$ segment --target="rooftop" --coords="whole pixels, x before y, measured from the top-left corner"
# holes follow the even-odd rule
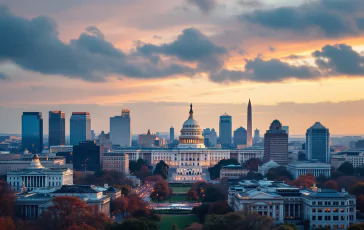
[[[93,187],[95,186],[89,185],[63,185],[62,187],[54,192],[52,193],[98,193],[98,191]]]

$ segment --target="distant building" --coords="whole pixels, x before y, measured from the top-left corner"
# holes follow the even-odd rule
[[[160,137],[156,137],[154,144],[155,147],[162,147],[167,146],[167,139],[165,138]]]
[[[109,152],[103,154],[103,167],[101,167],[105,170],[116,171],[123,173],[124,175],[128,175],[129,173],[129,159],[128,154],[120,153]]]
[[[284,130],[287,134],[289,138],[289,126],[282,126],[282,130]]]
[[[364,138],[363,140],[353,141],[351,145],[351,148],[354,149],[364,150]]]
[[[364,165],[364,151],[348,150],[346,151],[344,151],[331,155],[331,166],[335,168],[341,167],[340,166],[341,164],[345,162],[350,162],[353,166],[355,168],[359,167]]]
[[[323,174],[326,178],[330,178],[331,174],[331,168],[330,164],[323,163],[317,162],[318,163],[312,162],[303,162],[297,161],[299,162],[294,162],[287,165],[287,170],[291,173],[294,178],[295,179],[302,175],[311,174],[315,177],[317,177]]]
[[[65,152],[70,151],[68,152],[73,152],[73,146],[71,145],[63,145],[59,146],[50,146],[49,152],[52,153]]]
[[[330,134],[328,129],[323,126],[320,122],[316,122],[315,124],[308,129],[307,128],[306,137],[306,159],[311,161],[312,160],[316,160],[320,162],[327,163],[331,162],[330,161],[330,149],[329,142]]]
[[[263,160],[264,154],[264,148],[249,147],[249,148],[242,149],[236,150],[231,150],[231,154],[230,158],[233,158],[232,154],[233,155],[236,151],[237,155],[237,158],[238,162],[243,163],[249,160],[254,158],[258,159]]]
[[[91,140],[91,120],[90,113],[88,112],[73,112],[71,117],[70,120],[70,145],[78,145],[81,141]]]
[[[130,147],[132,142],[131,125],[130,110],[126,109],[123,109],[121,115],[121,116],[110,117],[110,140],[113,145],[118,145],[121,147]]]
[[[143,134],[139,135],[138,140],[138,145],[143,148],[150,148],[155,147],[155,142],[157,138],[156,135],[151,133],[149,129],[148,130],[147,134]]]
[[[220,115],[219,128],[219,138],[220,142],[223,147],[230,147],[232,143],[232,117],[227,114],[228,113],[224,113],[221,117]]]
[[[244,176],[246,176],[249,171],[244,167],[240,165],[226,165],[228,166],[223,166],[220,171],[220,179],[224,178],[231,179],[238,179]]]
[[[98,138],[98,141],[99,145],[103,147],[105,152],[107,150],[109,149],[112,149],[112,144],[110,140],[110,134],[103,133],[105,132],[103,131],[102,131]]]
[[[74,147],[73,158],[73,169],[79,171],[97,171],[101,170],[102,163],[101,161],[102,159],[103,147],[99,145],[97,145],[95,141],[84,141],[79,143],[79,145],[75,145]]]
[[[170,143],[173,143],[175,138],[174,127],[170,127],[170,132],[169,137]]]
[[[257,129],[255,129],[254,134],[254,143],[258,143],[260,140],[260,131]]]
[[[234,143],[236,146],[241,145],[245,145],[246,147],[247,143],[247,130],[245,128],[241,127],[240,127],[234,131]]]
[[[23,150],[27,149],[29,151],[33,153],[39,153],[43,151],[43,122],[42,113],[40,112],[23,112],[22,119],[22,148]]]
[[[45,188],[60,187],[65,184],[72,185],[73,183],[73,171],[69,169],[65,168],[56,167],[52,168],[47,168],[43,167],[41,163],[37,154],[35,154],[31,162],[29,167],[23,169],[7,172],[7,181],[14,191],[32,191],[41,188]]]
[[[268,162],[268,161],[272,160],[281,165],[286,165],[288,162],[288,135],[283,129],[282,131],[282,127],[281,123],[277,120],[275,120],[271,123],[269,131],[268,129],[266,133],[265,132],[264,141],[264,162]]]
[[[280,165],[272,160],[270,160],[270,161],[263,164],[259,166],[258,167],[258,172],[264,176],[269,170],[270,169],[279,167]]]
[[[91,140],[96,140],[96,135],[94,130],[91,130]]]
[[[202,134],[204,138],[204,142],[205,146],[210,147],[216,147],[217,143],[217,135],[215,130],[213,127],[210,131],[210,128],[207,128],[203,130]]]
[[[58,111],[49,111],[49,131],[48,146],[65,145],[65,113],[57,110]]]

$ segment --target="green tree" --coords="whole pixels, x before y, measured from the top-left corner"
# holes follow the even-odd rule
[[[355,172],[353,165],[349,162],[345,162],[343,163],[342,163],[338,169],[338,171],[342,172],[344,174],[349,176],[354,174]]]
[[[233,212],[223,215],[210,215],[208,216],[202,230],[219,230],[223,229],[236,230],[252,230],[250,229],[259,230],[263,230],[274,229],[275,225],[274,224],[274,220],[270,217],[266,216],[262,216],[255,212]]]
[[[169,167],[162,159],[156,166],[154,170],[153,175],[158,175],[162,176],[162,178],[166,180],[167,178],[168,180],[168,171]]]

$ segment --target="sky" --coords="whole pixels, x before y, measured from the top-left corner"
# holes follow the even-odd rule
[[[364,40],[364,5],[361,0],[178,0],[171,1],[162,0],[62,0],[0,0],[0,133],[21,133],[21,114],[25,111],[43,111],[44,133],[48,133],[48,111],[59,109],[66,111],[68,134],[71,111],[87,111],[91,113],[92,127],[98,134],[101,130],[109,132],[109,118],[120,114],[123,108],[131,109],[132,133],[165,132],[173,125],[178,133],[184,121],[188,118],[189,104],[193,103],[195,117],[203,128],[214,128],[218,131],[219,116],[226,112],[233,117],[233,130],[241,126],[246,128],[247,102],[251,98],[253,109],[253,129],[258,128],[263,133],[275,118],[290,127],[290,134],[303,136],[310,126],[319,121],[328,128],[333,135],[364,135]]]

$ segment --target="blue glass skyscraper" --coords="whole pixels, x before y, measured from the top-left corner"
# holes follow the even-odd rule
[[[224,113],[224,114],[220,116],[219,127],[219,136],[220,142],[223,147],[231,147],[232,141],[232,117],[230,116],[226,113]]]
[[[39,153],[43,151],[43,122],[42,113],[40,112],[23,112],[22,119],[22,148],[23,150],[27,149],[30,152],[35,153],[35,152]]]
[[[329,136],[330,138],[329,129],[325,128],[320,122],[316,122],[315,124],[308,129],[307,128],[306,137],[306,159],[312,161],[312,160],[321,162],[325,163],[329,163],[330,161],[330,157]]]

